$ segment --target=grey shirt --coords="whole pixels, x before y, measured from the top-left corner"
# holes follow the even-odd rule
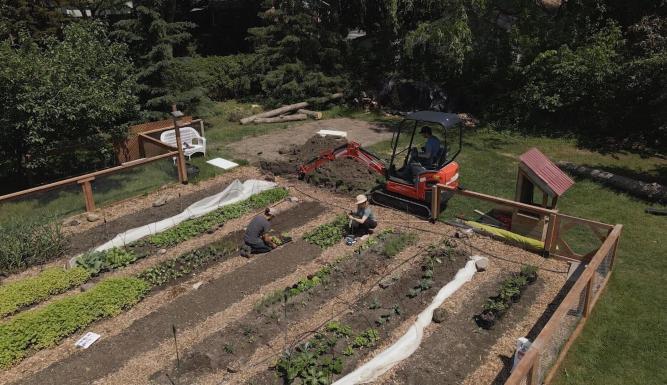
[[[367,220],[373,220],[374,222],[374,215],[371,210],[368,206],[364,208],[357,208],[357,210],[355,214],[356,217],[360,219],[364,217],[365,216],[367,216]]]
[[[263,242],[261,238],[264,234],[270,231],[271,227],[270,223],[264,215],[259,215],[252,219],[252,220],[247,227],[244,237],[244,241],[248,243],[252,243]]]

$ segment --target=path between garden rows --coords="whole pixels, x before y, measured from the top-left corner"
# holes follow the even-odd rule
[[[117,370],[128,360],[159,345],[160,342],[172,337],[172,324],[179,329],[186,329],[191,327],[240,300],[248,293],[252,293],[264,285],[293,271],[298,265],[320,254],[320,249],[301,240],[297,240],[269,254],[256,257],[239,267],[211,281],[197,290],[186,293],[165,304],[142,318],[135,321],[119,334],[102,340],[89,349],[79,351],[26,378],[19,380],[16,384],[88,384],[101,377]],[[276,231],[286,231],[305,224],[318,217],[323,211],[320,205],[311,203],[302,205],[276,220],[275,227]]]

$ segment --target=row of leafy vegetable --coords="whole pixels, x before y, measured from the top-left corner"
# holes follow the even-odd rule
[[[22,360],[32,351],[40,350],[55,345],[66,337],[100,319],[114,316],[140,301],[152,288],[192,273],[214,260],[235,250],[237,246],[221,241],[200,249],[192,251],[143,271],[135,277],[113,278],[106,278],[86,292],[78,293],[56,301],[45,306],[23,312],[0,324],[0,368],[6,368]],[[135,261],[138,257],[126,249],[113,249],[106,252],[89,254],[82,266],[66,270],[60,269],[47,269],[35,277],[0,286],[0,309],[5,315],[81,284],[100,272],[124,266]],[[282,199],[285,190],[280,189],[284,192],[267,194],[244,207],[250,209],[256,205],[267,205],[269,201]],[[238,215],[244,215],[238,211],[233,211]]]
[[[513,303],[518,302],[523,292],[529,284],[534,283],[537,279],[537,267],[530,265],[524,265],[519,273],[512,274],[501,283],[498,294],[492,297],[488,298],[481,313],[475,316],[475,321],[481,328],[490,329],[504,316]]]
[[[36,276],[0,286],[0,317],[5,317],[14,313],[25,307],[36,304],[86,282],[91,278],[102,273],[127,266],[146,256],[148,253],[137,253],[132,244],[126,247],[85,253],[76,259],[77,267],[72,269],[54,268],[46,269]],[[201,234],[214,226],[218,226],[232,219],[238,218],[252,211],[266,206],[281,200],[286,197],[288,193],[286,189],[279,188],[265,191],[255,195],[243,201],[223,207],[201,217],[186,221],[166,231],[149,237],[145,240],[140,240],[136,243],[147,242],[155,247],[170,247]]]

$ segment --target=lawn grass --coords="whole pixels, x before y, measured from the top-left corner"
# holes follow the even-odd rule
[[[606,292],[596,306],[583,332],[574,345],[560,370],[555,384],[617,385],[638,384],[667,384],[667,367],[664,363],[667,356],[667,325],[665,293],[665,277],[667,273],[666,249],[663,241],[667,228],[667,220],[663,217],[645,214],[643,209],[651,204],[584,179],[576,179],[576,184],[560,198],[558,206],[563,213],[613,224],[620,223],[624,225],[615,269]],[[667,160],[659,157],[645,157],[633,153],[603,154],[577,148],[573,140],[529,137],[484,130],[466,134],[463,151],[456,160],[460,163],[461,184],[471,190],[508,198],[513,198],[519,155],[532,147],[537,147],[553,160],[565,160],[615,171],[628,176],[641,175],[644,180],[664,181],[667,168]],[[457,214],[474,217],[473,209],[489,210],[492,206],[471,198],[453,197],[440,219],[450,218]],[[372,149],[387,156],[389,143],[380,143]]]
[[[205,163],[209,159],[220,157],[234,160],[240,164],[248,164],[244,159],[236,159],[224,148],[228,144],[248,137],[261,135],[295,125],[303,124],[303,122],[293,122],[289,124],[252,124],[243,126],[236,121],[229,121],[230,113],[236,109],[250,109],[250,104],[230,101],[216,103],[208,116],[204,116],[205,125],[205,135],[207,139],[207,158],[197,155],[189,161],[201,170],[197,176],[190,178],[190,183],[196,184],[200,181],[209,179],[226,171]],[[177,183],[177,175],[172,160],[166,159],[135,168],[124,172],[100,178],[93,183],[94,197],[97,207],[102,207],[121,200],[151,192],[166,184]],[[7,202],[0,203],[0,223],[6,223],[11,218],[35,218],[58,219],[85,211],[84,197],[79,186],[75,185]],[[336,107],[328,111],[324,111],[325,118],[342,117],[356,117],[368,119],[376,119],[380,117],[376,114],[369,114],[340,107]]]

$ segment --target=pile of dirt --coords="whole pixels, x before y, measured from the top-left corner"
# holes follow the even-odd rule
[[[361,163],[349,157],[326,163],[304,178],[310,183],[316,186],[334,191],[353,195],[368,192],[378,184],[380,176]],[[272,161],[266,160],[261,161],[260,165],[262,169],[275,175],[296,175],[300,166],[327,151],[346,144],[346,139],[337,137],[323,137],[316,135],[311,138],[303,145],[294,145],[278,150],[284,159]]]

